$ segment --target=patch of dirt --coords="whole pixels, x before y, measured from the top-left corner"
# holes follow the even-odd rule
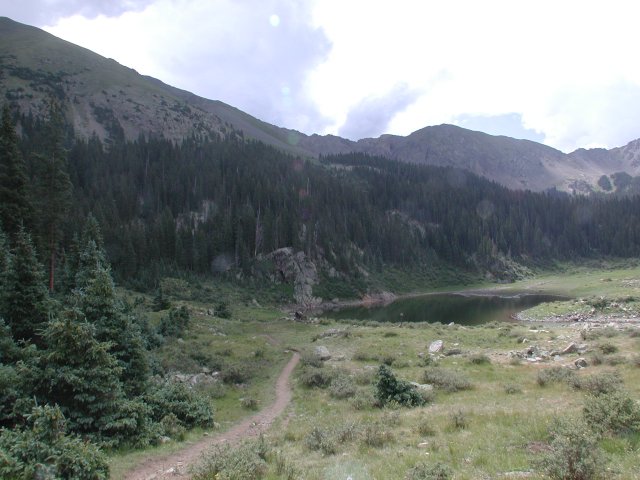
[[[236,443],[247,438],[255,437],[269,429],[277,417],[281,415],[291,400],[292,394],[289,383],[290,377],[300,358],[299,353],[295,353],[280,374],[276,382],[276,398],[274,402],[249,418],[236,425],[229,430],[216,436],[206,437],[196,443],[190,445],[178,452],[165,456],[149,458],[123,476],[124,480],[160,480],[178,477],[184,479],[190,478],[188,471],[190,466],[195,465],[204,451],[214,445],[227,442]]]

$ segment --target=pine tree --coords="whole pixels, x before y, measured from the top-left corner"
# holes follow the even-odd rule
[[[6,287],[4,293],[3,310],[2,314],[11,329],[14,340],[31,340],[37,344],[41,344],[41,330],[44,326],[48,317],[48,297],[41,266],[36,257],[35,250],[31,241],[31,237],[21,228],[17,232],[6,278]]]
[[[111,436],[110,431],[118,420],[118,408],[125,399],[121,384],[119,380],[122,370],[114,356],[109,353],[110,344],[98,341],[94,334],[95,328],[86,321],[80,310],[72,306],[65,311],[63,319],[49,322],[45,335],[48,352],[43,359],[39,390],[48,403],[59,405],[64,415],[69,419],[72,430],[81,434],[89,434],[97,439]]]
[[[10,234],[16,233],[21,225],[30,225],[32,220],[32,209],[29,198],[28,181],[24,160],[18,148],[18,139],[11,118],[9,107],[5,105],[3,109],[0,128],[0,220],[6,232]]]
[[[67,154],[63,146],[64,132],[63,118],[60,105],[52,101],[49,110],[49,120],[47,124],[46,141],[46,151],[35,156],[37,174],[36,197],[38,230],[40,239],[43,244],[43,250],[47,252],[49,259],[49,290],[53,293],[55,282],[56,257],[61,235],[62,223],[67,213],[67,208],[70,202],[72,187],[67,167]]]
[[[97,248],[96,243],[90,239],[81,255],[80,267],[76,277],[76,287],[73,294],[73,298],[89,323],[95,326],[96,339],[101,342],[109,342],[112,346],[111,352],[118,361],[122,371],[121,379],[128,393],[140,394],[144,389],[148,375],[148,363],[142,335],[136,323],[125,313],[122,305],[117,298],[114,284],[102,251]]]

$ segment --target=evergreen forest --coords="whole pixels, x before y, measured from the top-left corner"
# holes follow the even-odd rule
[[[167,373],[153,363],[153,350],[188,324],[188,311],[173,309],[157,329],[127,301],[116,294],[116,283],[143,292],[155,292],[163,275],[187,275],[222,282],[268,282],[269,253],[285,246],[304,253],[322,272],[331,270],[344,282],[358,282],[363,273],[395,268],[410,272],[445,265],[461,271],[508,279],[510,264],[533,266],[559,260],[611,257],[624,258],[640,256],[640,198],[631,196],[571,196],[555,191],[543,193],[513,191],[457,169],[413,165],[358,153],[303,160],[232,132],[223,137],[186,139],[178,144],[161,138],[140,138],[133,142],[75,138],[59,106],[52,102],[47,120],[16,114],[4,107],[0,135],[0,384],[0,475],[4,478],[47,478],[47,471],[62,478],[108,478],[106,460],[100,449],[150,445],[170,431],[213,424],[210,402],[180,384],[152,380],[152,375]]]

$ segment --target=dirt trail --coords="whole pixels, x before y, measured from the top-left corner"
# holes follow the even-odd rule
[[[280,374],[276,383],[276,398],[274,402],[249,418],[236,425],[229,430],[213,437],[206,437],[180,451],[166,456],[149,458],[123,476],[124,480],[157,480],[175,478],[189,478],[188,468],[198,461],[201,454],[213,445],[225,442],[234,443],[246,438],[257,436],[268,429],[274,421],[284,410],[291,400],[292,395],[289,383],[290,376],[300,358],[299,354],[295,352]]]

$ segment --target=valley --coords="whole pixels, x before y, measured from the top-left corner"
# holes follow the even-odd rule
[[[640,434],[640,139],[616,148],[579,149],[569,154],[537,142],[487,134],[451,125],[431,125],[408,134],[351,140],[332,135],[306,134],[265,122],[232,106],[179,89],[33,27],[0,16],[0,95],[3,100],[0,133],[0,477],[8,479],[70,479],[317,480],[636,479]],[[281,20],[271,15],[271,29]]]

